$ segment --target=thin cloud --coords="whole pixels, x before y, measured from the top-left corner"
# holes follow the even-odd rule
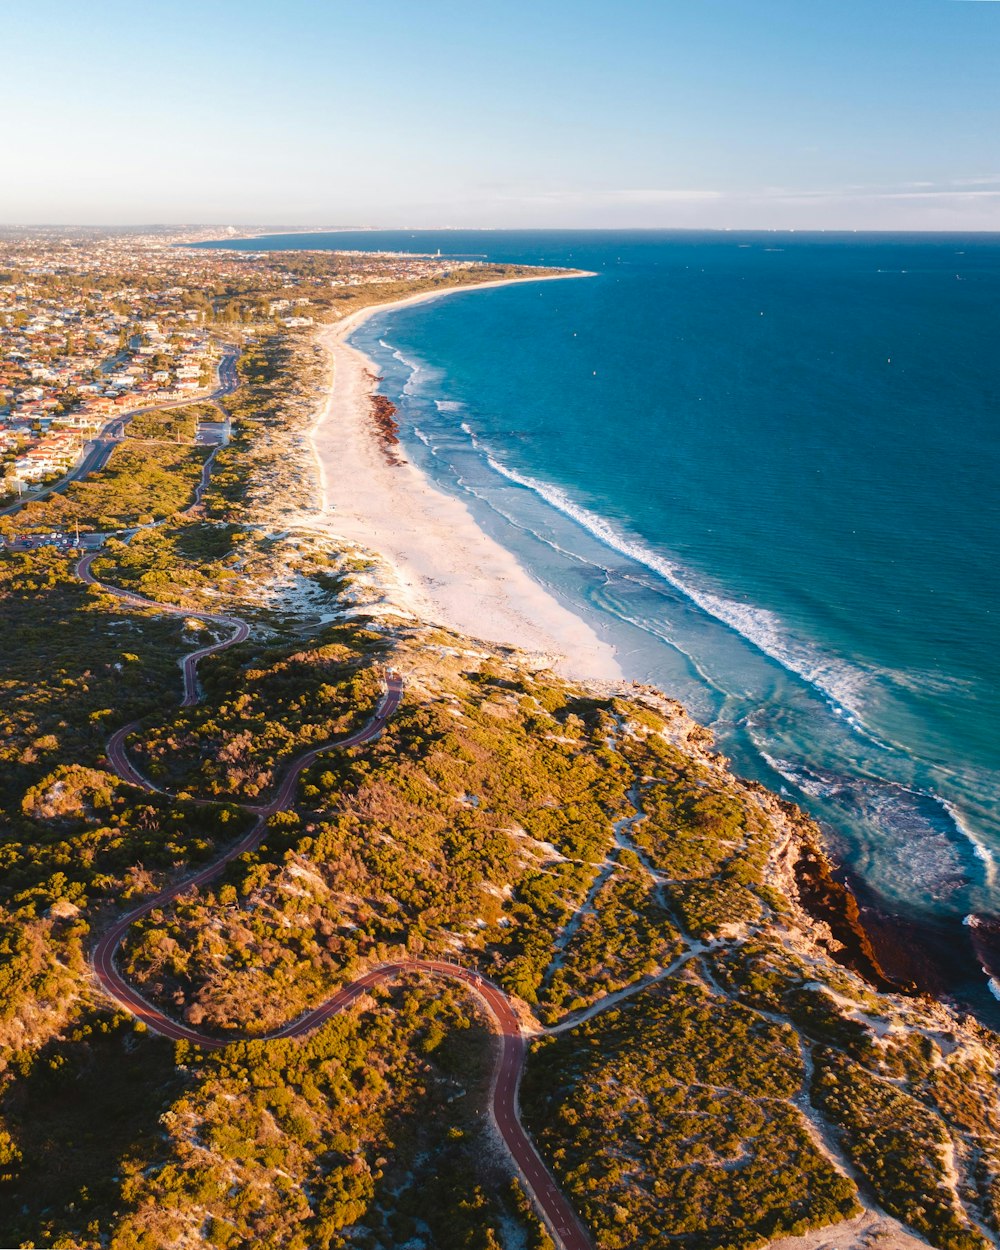
[[[851,201],[930,200],[975,201],[1000,197],[1000,178],[983,178],[955,179],[945,185],[928,181],[909,181],[893,186],[875,186],[859,184],[811,189],[774,186],[725,192],[713,189],[687,188],[624,188],[600,190],[574,189],[556,189],[533,194],[509,195],[508,199],[524,204],[543,204],[567,206],[649,206],[694,204],[714,202],[793,203]]]
[[[566,205],[647,205],[696,203],[726,199],[726,194],[716,190],[701,189],[643,188],[620,188],[605,190],[568,189],[544,191],[540,193],[509,196],[522,204],[543,203]]]

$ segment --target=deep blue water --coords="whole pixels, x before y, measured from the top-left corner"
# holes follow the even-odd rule
[[[380,232],[247,240],[247,250],[293,246],[429,251],[586,268],[597,277],[475,292],[377,316],[353,337],[378,363],[385,393],[398,403],[407,452],[445,487],[466,499],[482,522],[541,580],[615,643],[626,675],[661,685],[713,728],[737,767],[800,801],[822,819],[839,852],[890,906],[939,917],[998,910],[1000,687],[1000,509],[997,486],[1000,463],[1000,236],[934,236],[557,232]]]

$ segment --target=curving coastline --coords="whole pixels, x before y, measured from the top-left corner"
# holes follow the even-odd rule
[[[690,978],[705,975],[719,1012],[746,1011],[746,994],[713,972],[715,960],[737,955],[745,938],[738,921],[707,936],[673,911],[667,889],[676,883],[666,865],[659,867],[636,851],[630,832],[636,820],[651,818],[641,784],[627,794],[636,814],[614,824],[615,855],[632,851],[660,905],[667,908],[680,933],[681,953],[654,969],[547,1027],[517,1014],[525,1005],[472,968],[460,968],[442,958],[385,957],[314,1007],[304,1005],[324,991],[318,988],[286,1010],[284,1023],[269,1019],[270,1031],[251,1040],[302,1039],[337,1014],[354,1009],[371,989],[411,972],[462,984],[478,1001],[499,1043],[491,1049],[492,1077],[485,1105],[497,1137],[502,1141],[527,1192],[558,1247],[580,1250],[591,1245],[591,1235],[575,1214],[520,1121],[518,1091],[530,1041],[537,1033],[567,1039],[578,1026],[588,1027],[599,1014],[663,981],[668,995]],[[909,1021],[911,1009],[897,994],[907,989],[885,973],[865,932],[856,898],[835,876],[831,865],[801,825],[798,811],[757,784],[735,782],[744,792],[758,791],[757,806],[775,818],[787,836],[768,871],[767,881],[791,904],[791,929],[782,931],[789,950],[807,956],[810,968],[826,969],[828,960],[859,971],[869,985],[898,996],[878,1009],[878,1015],[844,1016],[843,1029],[871,1028],[877,1038],[897,1032],[899,1012]],[[197,1026],[198,1017],[173,1019],[176,1008],[148,1000],[117,966],[129,928],[157,907],[169,908],[185,892],[215,879],[236,857],[259,846],[268,834],[268,817],[293,808],[302,771],[321,754],[372,742],[387,726],[403,695],[402,679],[389,672],[377,711],[367,725],[344,737],[301,752],[277,773],[270,797],[237,804],[248,816],[247,831],[212,861],[119,916],[106,918],[106,931],[98,933],[88,959],[96,986],[106,997],[155,1033],[215,1052],[252,1038],[238,1026],[231,1032],[203,1033]],[[836,1115],[828,1111],[814,1088],[814,1076],[824,1072],[815,1019],[802,1021],[794,1012],[753,1002],[757,1016],[774,1024],[786,1019],[794,1032],[804,1083],[789,1101],[795,1124],[804,1116],[805,1131],[819,1154],[813,1161],[824,1175],[831,1169],[843,1179],[842,1204],[832,1214],[858,1209],[843,1197],[851,1183],[859,1187],[865,1225],[898,1237],[888,1243],[896,1250],[911,1250],[914,1244],[903,1229],[888,1222],[887,1213],[898,1210],[876,1189],[875,1199],[865,1187],[864,1168],[838,1134]],[[245,620],[224,611],[188,610],[95,580],[92,570],[94,556],[81,558],[75,566],[81,580],[115,596],[123,607],[194,617],[214,625],[219,639],[179,657],[182,680],[182,706],[192,707],[202,699],[198,669],[200,660],[246,640],[251,632]],[[525,1090],[540,1142],[558,1167],[567,1190],[593,1230],[593,1237],[603,1241],[606,1230],[600,1208],[594,1205],[573,1170],[567,1170],[558,1132],[553,1140],[545,1116],[537,1119],[535,1080]],[[126,743],[142,721],[120,727],[106,742],[106,755],[112,770],[125,783],[162,795],[169,803],[171,792],[154,785],[130,760]],[[696,756],[729,786],[725,761],[710,752],[706,733],[681,715],[681,725],[673,724],[666,740],[696,746]],[[845,1247],[854,1235],[855,1221],[839,1221],[823,1226],[823,1232],[781,1243],[783,1250],[809,1250],[820,1243]],[[963,1172],[945,1161],[941,1185],[944,1205],[955,1195],[947,1216],[955,1223],[977,1218],[960,1191]],[[555,942],[555,966],[559,966],[563,949],[589,913],[605,875],[600,875]],[[925,1002],[915,1023],[921,1037],[953,1029],[953,1018]],[[370,395],[363,396],[367,436],[386,463],[379,422],[372,419]],[[399,661],[419,701],[424,693],[420,663],[413,666],[405,647]],[[197,506],[214,467],[210,456],[194,494],[195,503],[177,515],[198,518]],[[873,1011],[871,998],[838,999],[846,1009]],[[653,707],[671,702],[652,689],[645,694]],[[592,1156],[599,1158],[605,1148],[603,1135]],[[822,976],[810,990],[822,993]],[[193,800],[200,805],[215,803],[208,798]],[[843,993],[844,981],[830,981],[834,985]],[[607,932],[614,950],[613,926]],[[226,1030],[229,1022],[220,1021],[217,1027]],[[289,1021],[287,1011],[300,1012]]]
[[[567,677],[592,683],[623,681],[613,652],[590,624],[537,583],[512,554],[481,530],[471,510],[412,464],[386,465],[370,407],[377,366],[347,340],[369,317],[387,310],[481,289],[470,286],[421,294],[357,310],[321,333],[320,340],[331,355],[333,375],[329,396],[310,432],[321,484],[321,528],[376,555],[386,603],[405,613],[493,643],[511,643]],[[906,917],[850,866],[846,856],[832,867],[802,869],[803,905],[823,925],[835,914],[860,967],[879,984],[903,986],[955,1002],[995,1025],[995,953],[986,958],[968,929],[957,926],[962,910],[937,922]],[[852,679],[811,644],[782,636],[766,613],[703,590],[657,554],[632,545],[600,517],[568,501],[557,489],[496,464],[492,467],[580,524],[599,542],[648,567],[698,608],[831,704],[839,727],[848,726],[848,748],[856,731],[879,752],[890,746],[863,723],[851,690]],[[988,853],[961,824],[949,802],[943,801],[961,847],[970,841],[988,887],[993,886],[994,866]],[[556,280],[584,273],[512,279],[482,286]],[[937,802],[937,794],[916,787],[916,816],[922,800]],[[779,773],[775,758],[763,751],[760,758]],[[798,794],[800,779],[783,773]]]
[[[514,556],[481,529],[464,502],[439,490],[412,462],[387,463],[370,407],[376,369],[367,356],[347,342],[349,335],[374,313],[499,286],[592,276],[584,271],[508,280],[430,292],[360,309],[320,333],[319,340],[331,356],[332,376],[327,399],[309,433],[319,471],[319,517],[302,518],[306,524],[366,550],[379,559],[379,579],[388,605],[402,614],[441,624],[470,637],[515,647],[571,678],[615,682],[623,679],[611,645],[528,574]]]

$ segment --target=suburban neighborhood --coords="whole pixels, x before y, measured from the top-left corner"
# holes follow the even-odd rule
[[[235,328],[259,325],[296,330],[330,318],[330,300],[357,287],[447,276],[455,267],[454,259],[394,253],[282,254],[187,247],[205,237],[177,232],[101,232],[82,230],[0,234],[0,508],[75,470],[102,433],[121,433],[117,421],[145,408],[197,400],[212,391],[226,343]]]

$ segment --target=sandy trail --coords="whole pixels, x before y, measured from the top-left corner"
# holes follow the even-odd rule
[[[326,403],[311,433],[320,468],[322,517],[319,525],[332,535],[379,554],[383,562],[385,590],[391,601],[406,613],[488,642],[512,645],[546,660],[566,677],[617,682],[623,678],[612,647],[529,576],[513,555],[482,530],[465,504],[438,489],[413,463],[389,464],[375,434],[369,402],[376,367],[345,340],[368,317],[387,308],[453,295],[473,295],[481,286],[429,293],[359,310],[323,332],[320,340],[333,356],[333,379]]]

